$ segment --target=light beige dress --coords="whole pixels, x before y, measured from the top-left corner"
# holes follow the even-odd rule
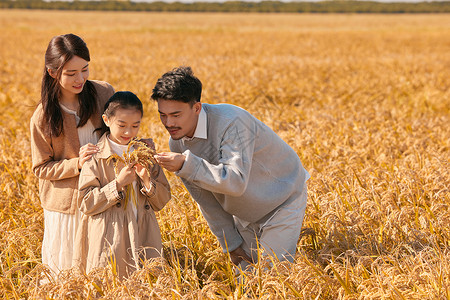
[[[118,197],[113,161],[107,163],[107,159],[114,153],[115,145],[112,145],[104,134],[97,145],[101,150],[84,164],[80,176],[79,187],[80,191],[79,208],[82,213],[80,224],[77,232],[74,250],[74,265],[80,267],[82,271],[88,273],[96,267],[102,267],[111,263],[115,264],[119,277],[125,277],[140,267],[140,262],[145,259],[162,257],[162,245],[160,231],[154,211],[161,210],[170,199],[170,186],[162,170],[157,164],[151,170],[152,188],[148,191],[138,178],[136,188],[136,207],[131,204],[131,198],[126,203]]]

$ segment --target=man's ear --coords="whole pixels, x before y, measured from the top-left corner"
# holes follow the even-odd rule
[[[56,78],[57,74],[56,70],[48,68],[47,67],[47,71],[49,75],[53,78]]]
[[[201,110],[202,106],[202,103],[200,102],[196,102],[194,105],[195,113],[199,114]]]

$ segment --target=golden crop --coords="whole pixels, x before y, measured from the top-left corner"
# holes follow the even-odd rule
[[[0,298],[68,298],[241,299],[450,299],[450,150],[450,19],[448,15],[360,15],[151,13],[40,11],[0,10],[0,259]],[[172,188],[173,198],[158,215],[167,261],[162,268],[149,264],[121,283],[107,267],[83,276],[69,271],[45,284],[46,270],[40,263],[43,217],[39,203],[37,178],[32,174],[28,123],[39,97],[45,50],[52,36],[70,32],[83,36],[91,52],[90,78],[108,81],[118,90],[131,90],[144,102],[145,112],[140,136],[153,138],[158,150],[168,150],[168,135],[160,122],[155,104],[150,100],[151,91],[157,79],[165,72],[180,65],[190,65],[204,84],[203,101],[213,103],[227,102],[243,107],[266,123],[294,148],[312,177],[308,182],[308,204],[295,264],[278,263],[268,271],[263,263],[256,265],[255,272],[239,281],[196,206],[176,176],[166,172]]]
[[[145,143],[137,139],[134,139],[130,141],[126,150],[121,156],[115,153],[111,155],[108,158],[106,162],[109,163],[113,163],[115,175],[117,176],[119,173],[119,165],[134,164],[139,164],[143,166],[146,170],[148,175],[151,176],[151,169],[157,162],[154,156],[157,152],[146,145]],[[126,194],[124,204],[124,209],[126,208],[128,200],[130,197],[136,206],[136,195],[134,190],[131,185],[126,186]]]
[[[119,172],[118,168],[120,163],[125,164],[133,164],[135,163],[140,164],[145,167],[149,175],[152,166],[157,163],[156,159],[154,157],[156,151],[147,146],[144,142],[138,140],[138,139],[134,139],[130,141],[126,150],[121,157],[114,153],[108,158],[106,162],[108,163],[111,161],[113,161],[114,168],[116,176],[117,176]]]

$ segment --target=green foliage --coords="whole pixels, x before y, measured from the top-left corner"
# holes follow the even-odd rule
[[[54,1],[32,0],[0,0],[0,8],[7,9],[41,9],[64,10],[87,10],[110,11],[143,11],[166,12],[242,12],[265,13],[450,13],[450,1],[410,3],[399,2],[385,3],[370,1],[332,1],[310,2],[288,2],[272,1],[250,2],[239,1],[215,2],[204,2],[184,3],[178,2],[168,3],[159,1],[155,2],[110,1]]]

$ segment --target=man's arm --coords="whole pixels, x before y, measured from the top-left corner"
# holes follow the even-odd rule
[[[220,149],[218,149],[219,161],[217,165],[211,163],[201,157],[195,155],[188,149],[183,154],[171,152],[161,153],[157,156],[158,162],[165,168],[176,173],[180,177],[204,189],[212,192],[224,194],[237,197],[244,193],[248,184],[255,141],[255,131],[251,131],[247,126],[239,126],[239,123],[233,122],[227,129],[224,134],[221,142]]]

